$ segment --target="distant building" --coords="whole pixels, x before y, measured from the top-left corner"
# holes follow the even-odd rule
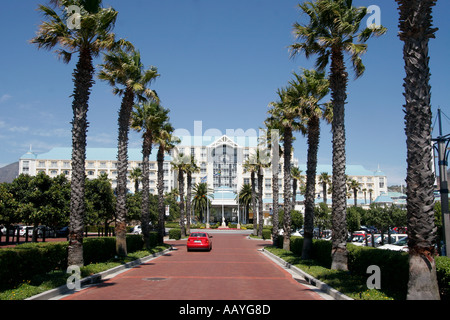
[[[258,148],[257,137],[238,136],[234,137],[224,135],[219,137],[201,136],[188,136],[180,137],[181,142],[170,154],[166,154],[164,162],[164,179],[166,192],[178,187],[176,171],[172,170],[171,161],[179,154],[194,156],[200,171],[192,175],[192,181],[193,185],[204,182],[214,191],[210,216],[213,221],[222,221],[222,217],[229,222],[238,222],[236,194],[244,184],[250,184],[250,172],[244,172],[243,166],[246,161]],[[53,177],[64,173],[70,178],[72,173],[71,164],[71,148],[55,148],[46,153],[40,154],[29,152],[20,158],[19,173],[34,175],[42,171]],[[381,170],[371,171],[360,165],[347,165],[346,172],[349,179],[354,179],[360,183],[360,190],[357,197],[359,205],[367,205],[383,193],[387,193],[387,177]],[[87,148],[86,159],[86,177],[95,178],[105,172],[111,180],[114,188],[117,183],[117,148]],[[265,220],[269,219],[272,211],[272,167],[264,169],[263,190],[263,207]],[[319,181],[319,175],[323,172],[327,172],[331,177],[332,171],[332,166],[319,164],[317,168],[316,186],[315,193],[316,203],[323,201],[322,185]],[[150,192],[156,194],[157,178],[156,147],[150,156]],[[142,154],[140,149],[128,149],[129,173],[135,168],[141,166]],[[283,157],[280,157],[279,174],[279,203],[283,205]],[[299,183],[296,199],[296,209],[303,212],[303,205],[304,197],[300,193]],[[298,159],[292,158],[292,165],[298,167],[306,177],[306,164],[298,164]],[[134,181],[128,178],[128,189],[134,193]],[[353,205],[353,191],[348,200],[349,205]],[[327,203],[331,205],[332,201],[331,195],[327,195]],[[240,213],[239,220],[242,224],[242,208],[238,208]]]

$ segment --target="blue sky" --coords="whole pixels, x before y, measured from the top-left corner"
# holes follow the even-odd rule
[[[294,59],[289,58],[288,46],[293,43],[292,26],[295,21],[305,21],[296,7],[300,0],[127,0],[104,0],[105,5],[114,7],[119,13],[115,31],[118,36],[129,39],[141,52],[144,65],[156,65],[161,75],[152,85],[162,99],[162,104],[171,110],[171,121],[176,128],[194,132],[194,121],[202,121],[203,132],[212,128],[224,133],[228,130],[258,130],[267,116],[268,104],[277,99],[276,91],[292,78],[292,72],[313,67],[314,59],[308,60],[301,56]],[[42,18],[35,8],[44,0],[11,1],[1,0],[0,29],[3,44],[0,58],[0,166],[17,161],[31,146],[34,152],[48,152],[52,147],[71,147],[71,96],[73,89],[72,74],[77,58],[67,65],[59,61],[53,53],[41,50],[28,43],[35,33]],[[367,70],[362,78],[355,81],[351,70],[346,110],[347,164],[362,164],[366,169],[375,170],[379,167],[387,174],[389,184],[404,183],[406,172],[406,138],[404,133],[403,94],[403,70],[402,43],[398,38],[398,12],[395,0],[354,0],[354,6],[378,5],[381,10],[381,23],[389,29],[387,35],[369,40],[369,51],[362,57]],[[440,29],[430,43],[432,98],[432,109],[435,114],[438,106],[450,117],[450,108],[447,97],[449,68],[448,59],[450,32],[450,2],[441,0],[433,10],[434,25]],[[112,95],[111,87],[97,79],[90,98],[88,147],[115,147],[117,139],[117,116],[121,98]],[[322,123],[319,163],[331,164],[331,126]],[[294,145],[295,155],[302,163],[306,162],[306,139],[298,134]],[[129,147],[141,147],[140,135],[132,132]],[[444,119],[444,135],[450,131],[449,122]]]

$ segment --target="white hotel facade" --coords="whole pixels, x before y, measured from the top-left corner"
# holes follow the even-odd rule
[[[219,137],[205,136],[188,136],[180,137],[181,141],[174,150],[165,156],[164,165],[164,175],[165,193],[177,187],[177,172],[172,169],[171,161],[178,154],[193,155],[200,170],[191,177],[193,185],[203,182],[207,183],[209,188],[214,190],[211,212],[214,221],[220,221],[220,215],[230,222],[241,222],[242,212],[235,199],[238,191],[245,184],[250,184],[250,173],[244,171],[243,165],[250,155],[256,152],[258,137],[240,136],[232,137],[224,135]],[[72,173],[71,164],[71,148],[55,148],[46,153],[40,154],[29,152],[20,158],[19,169],[19,174],[35,175],[41,171],[53,177],[64,173],[70,179]],[[372,190],[371,196],[373,200],[387,192],[387,176],[379,170],[375,171],[368,170],[360,165],[347,165],[346,172],[349,178],[359,182],[361,191],[358,192],[358,204],[364,206],[369,204],[369,195],[368,190]],[[101,173],[106,173],[111,181],[114,189],[116,185],[117,171],[117,148],[87,148],[86,157],[86,176],[91,179],[98,177]],[[264,169],[263,202],[263,207],[265,219],[270,219],[272,204],[272,167]],[[157,195],[157,176],[156,147],[150,156],[150,192]],[[317,171],[315,195],[317,203],[322,201],[322,185],[319,181],[319,175],[323,172],[327,172],[331,177],[332,171],[332,166],[318,164]],[[142,158],[141,149],[132,149],[128,150],[129,173],[135,168],[141,166]],[[279,197],[280,206],[283,202],[283,160],[280,156],[279,187],[280,192]],[[297,189],[296,204],[296,209],[303,212],[303,202],[304,198]],[[292,166],[298,166],[306,176],[306,164],[299,163],[297,159],[292,158]],[[134,182],[129,177],[128,186],[129,192],[134,192]],[[353,195],[349,200],[349,205],[354,205]],[[331,205],[331,196],[327,196],[327,203]],[[236,215],[239,209],[240,215]]]

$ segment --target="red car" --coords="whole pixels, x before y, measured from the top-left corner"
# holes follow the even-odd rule
[[[193,249],[204,249],[208,251],[212,250],[212,239],[211,241],[212,236],[207,233],[203,232],[195,232],[191,233],[187,241],[187,251],[189,251]]]

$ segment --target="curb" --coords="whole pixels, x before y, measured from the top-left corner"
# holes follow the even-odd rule
[[[129,269],[163,255],[175,249],[172,247],[165,250],[127,263],[104,271],[87,277],[80,280],[81,289],[89,285],[98,283],[102,280],[113,274],[117,273],[126,269]],[[67,285],[63,285],[57,288],[49,290],[26,299],[24,300],[49,300],[58,296],[68,294],[74,293],[78,291],[73,289],[71,290],[67,288]]]
[[[267,252],[264,248],[259,250],[271,259],[276,261],[284,267],[291,270],[297,274],[303,277],[306,282],[332,297],[336,300],[355,300],[351,298],[331,287],[325,283],[313,277],[302,270],[292,265],[281,258],[268,251]]]

